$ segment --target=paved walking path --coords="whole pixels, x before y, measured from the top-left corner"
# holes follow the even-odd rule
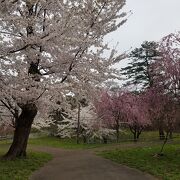
[[[109,160],[96,156],[92,150],[66,150],[54,148],[46,147],[32,148],[39,151],[48,152],[54,156],[53,160],[48,163],[43,167],[39,170],[34,172],[30,178],[32,180],[155,180],[155,178],[150,175],[146,174],[135,169],[130,168],[113,162]]]

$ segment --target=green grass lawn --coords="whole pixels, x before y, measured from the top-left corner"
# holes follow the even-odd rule
[[[103,157],[111,159],[122,164],[125,164],[129,166],[134,167],[143,171],[146,171],[158,177],[162,177],[166,180],[180,180],[180,145],[175,145],[179,139],[175,139],[168,142],[169,144],[165,146],[165,156],[157,158],[152,156],[157,153],[160,148],[159,143],[162,144],[162,141],[154,140],[156,141],[149,141],[147,140],[143,141],[142,139],[153,139],[154,136],[158,139],[158,132],[144,132],[140,141],[136,143],[127,141],[123,141],[118,144],[114,143],[104,144],[77,144],[75,139],[62,139],[55,137],[51,137],[47,136],[35,138],[30,138],[27,146],[31,149],[32,146],[46,146],[59,148],[70,149],[86,149],[103,147],[105,150],[109,149],[113,151],[106,151],[102,153],[101,154]],[[14,161],[0,161],[0,180],[9,180],[16,179],[21,180],[26,180],[32,172],[40,167],[52,158],[52,156],[48,154],[44,153],[28,152],[28,155],[26,159],[17,159]],[[5,140],[0,142],[0,157],[6,152],[9,145],[11,144],[12,140]],[[128,131],[120,138],[128,139],[131,135]],[[118,150],[112,150],[118,147]],[[141,149],[136,147],[141,146]],[[102,149],[95,149],[101,151]]]
[[[30,138],[29,143],[31,145],[48,146],[60,148],[71,149],[81,149],[94,148],[98,147],[107,146],[107,145],[101,143],[97,143],[83,144],[82,142],[79,144],[76,143],[76,139],[62,139],[57,137],[47,136],[46,134],[46,136],[35,138]],[[159,140],[158,132],[156,131],[145,131],[144,133],[143,131],[140,137],[139,142],[156,142],[160,143],[163,142]],[[124,143],[133,142],[133,137],[132,133],[128,130],[127,129],[120,132],[120,143]],[[174,133],[173,136],[174,136],[173,142],[180,141],[180,133]],[[117,144],[115,139],[115,141],[108,141],[108,145]]]
[[[142,132],[139,138],[139,141],[159,141],[159,132],[157,131],[142,131]],[[124,129],[124,130],[120,132],[120,142],[123,141],[133,141],[133,135],[130,131],[129,129]],[[173,133],[173,139],[175,140],[177,140],[175,139],[180,140],[180,133]]]
[[[52,159],[52,155],[46,153],[32,152],[28,152],[27,158],[23,159],[18,159],[11,161],[5,161],[1,159],[0,162],[0,180],[28,180],[28,179],[32,172],[38,169],[44,165],[47,162]],[[8,148],[8,146],[4,144],[1,143],[0,148],[0,158],[4,155]]]
[[[118,149],[110,151],[105,151],[100,153],[99,155],[112,160],[121,164],[127,165],[127,166],[131,167],[136,168],[149,173],[164,180],[180,180],[180,144],[172,145],[167,144],[169,145],[166,145],[164,151],[165,155],[160,157],[153,156],[160,151],[160,146],[150,147],[140,148],[122,149]]]
[[[30,139],[29,140],[28,144],[31,145],[43,146],[47,146],[59,148],[70,149],[86,149],[100,147],[105,145],[103,144],[82,144],[84,143],[77,144],[75,139],[61,139],[56,137],[46,136],[47,137],[43,137]]]
[[[107,145],[100,143],[93,143],[85,144],[81,142],[82,143],[78,144],[76,143],[76,139],[63,139],[56,137],[48,136],[45,134],[37,133],[35,134],[31,134],[28,144],[30,145],[47,146],[55,147],[59,148],[72,149],[83,149],[94,148],[98,147],[107,146]],[[158,132],[156,131],[144,131],[146,132],[142,132],[142,133],[139,140],[137,141],[142,142],[156,142],[160,143],[163,141],[159,141]],[[120,133],[120,145],[122,142],[125,143],[133,142],[133,136],[131,132],[127,129],[126,129],[121,132]],[[173,142],[180,141],[180,133],[175,133],[172,135],[176,138],[173,139]],[[12,140],[3,140],[5,141],[0,141],[0,145],[1,144],[7,143],[7,144],[12,142]],[[116,140],[112,141],[108,141],[108,145],[113,145],[117,144],[116,141]]]

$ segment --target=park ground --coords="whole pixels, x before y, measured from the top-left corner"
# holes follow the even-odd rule
[[[86,175],[91,179],[95,179],[98,177],[105,180],[105,178],[118,179],[119,175],[125,179],[129,178],[135,180],[152,179],[175,180],[180,180],[180,134],[175,134],[174,139],[169,141],[164,150],[164,156],[155,156],[160,150],[162,142],[157,139],[157,132],[144,132],[139,142],[136,143],[129,141],[129,134],[122,135],[122,142],[115,144],[111,143],[107,144],[76,144],[76,141],[71,139],[61,139],[53,137],[42,137],[30,138],[28,146],[28,155],[26,159],[17,159],[13,161],[0,161],[0,180],[25,180],[31,178],[32,180],[46,178],[42,176],[45,175],[47,180],[50,178],[46,174],[56,177],[56,173],[61,173],[61,179],[71,179],[76,175],[69,172],[75,172],[78,180],[80,174],[84,173],[84,179],[87,179]],[[9,140],[0,142],[0,156],[2,156],[7,150],[10,144]],[[50,173],[54,171],[54,174]]]

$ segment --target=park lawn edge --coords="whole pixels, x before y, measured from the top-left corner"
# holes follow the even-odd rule
[[[180,178],[180,144],[176,144],[178,145],[166,145],[164,153],[164,156],[160,157],[156,156],[160,149],[160,146],[147,147],[139,148],[131,148],[124,149],[118,148],[118,149],[99,152],[96,154],[107,159],[109,159],[117,163],[128,166],[129,167],[138,169],[142,171],[150,174],[158,178],[165,180],[179,180]]]
[[[51,154],[43,152],[28,151],[27,156],[26,158],[18,158],[14,160],[9,161],[0,159],[0,175],[1,175],[0,179],[3,180],[28,180],[32,173],[37,170],[44,166],[46,163],[53,159],[53,157]],[[0,151],[0,158],[4,155],[5,151],[3,150],[4,151]]]

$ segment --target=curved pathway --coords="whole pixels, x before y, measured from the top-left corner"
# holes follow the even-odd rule
[[[34,150],[41,151],[50,153],[54,156],[53,160],[52,160],[39,170],[34,172],[30,178],[32,180],[155,180],[155,178],[150,175],[146,174],[135,169],[130,168],[113,162],[109,160],[96,156],[92,150],[64,150],[55,148],[45,147],[37,147],[32,149]]]

